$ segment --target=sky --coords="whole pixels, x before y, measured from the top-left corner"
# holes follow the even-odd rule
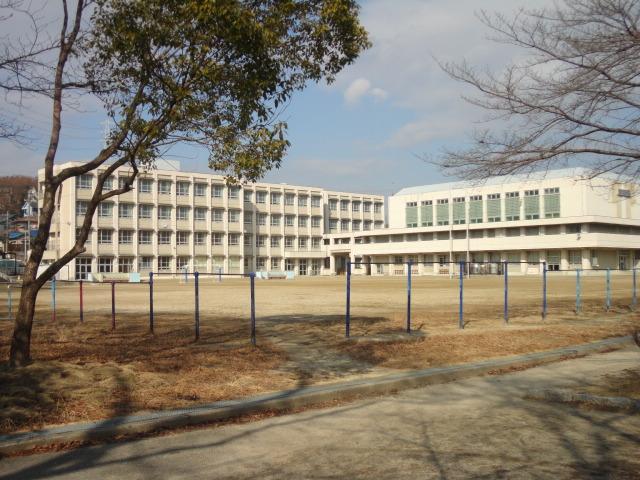
[[[315,186],[333,190],[390,195],[404,187],[452,180],[427,160],[438,158],[444,148],[463,149],[474,129],[486,127],[484,112],[464,101],[462,95],[474,95],[473,90],[448,77],[439,67],[437,61],[452,62],[466,61],[479,68],[498,72],[525,53],[490,39],[492,32],[476,17],[480,10],[511,15],[524,5],[528,8],[549,5],[547,0],[364,0],[361,4],[361,21],[369,33],[373,46],[340,73],[333,84],[312,84],[295,96],[281,118],[288,123],[288,138],[292,145],[280,168],[267,174],[264,181]],[[18,119],[29,126],[29,136],[35,140],[26,147],[0,140],[0,175],[20,174],[33,175],[41,165],[50,126],[50,103],[43,99],[26,99],[20,107],[11,99],[0,99],[0,107],[6,116]],[[64,110],[62,139],[56,162],[90,159],[101,146],[105,128],[104,119],[97,104],[85,101],[82,105]],[[180,161],[183,170],[209,172],[206,153],[187,148],[178,148],[167,158]],[[56,9],[49,10],[54,2],[47,2],[47,11],[42,12],[55,24]]]

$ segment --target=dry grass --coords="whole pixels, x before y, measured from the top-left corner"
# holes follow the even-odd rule
[[[640,400],[640,369],[628,369],[616,375],[611,374],[604,377],[595,385],[587,387],[582,390],[596,395],[616,397],[627,397]]]
[[[465,286],[465,331],[457,328],[457,282],[439,278],[415,278],[413,296],[413,326],[424,332],[425,338],[414,342],[344,342],[344,278],[315,278],[257,283],[258,348],[249,346],[248,289],[246,280],[204,281],[201,286],[201,340],[193,342],[193,286],[171,281],[157,281],[155,296],[156,326],[154,335],[148,334],[148,285],[117,285],[117,330],[111,331],[109,286],[85,285],[85,324],[78,323],[77,286],[62,286],[58,291],[58,314],[55,322],[50,318],[49,291],[41,292],[33,332],[32,365],[14,372],[0,365],[0,433],[76,421],[97,419],[146,410],[181,407],[272,391],[314,382],[393,369],[423,368],[551,349],[629,333],[640,326],[639,316],[629,311],[630,291],[628,279],[616,278],[613,283],[614,302],[612,311],[604,314],[602,279],[585,279],[583,286],[583,315],[573,313],[575,287],[572,278],[552,278],[549,283],[549,316],[543,323],[540,318],[540,278],[513,278],[509,327],[502,322],[502,284],[500,278],[472,278]],[[351,335],[360,337],[379,336],[404,331],[406,290],[403,278],[354,278]],[[0,358],[7,358],[11,328],[10,322],[0,321]],[[350,368],[346,356],[370,367]],[[322,363],[322,373],[310,371],[316,363]]]

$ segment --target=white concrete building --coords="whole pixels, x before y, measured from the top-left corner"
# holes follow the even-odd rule
[[[384,200],[383,196],[325,191],[319,188],[281,184],[260,183],[238,186],[226,186],[223,176],[179,171],[179,167],[164,169],[158,169],[139,174],[134,191],[112,198],[100,204],[95,216],[85,252],[60,272],[60,279],[85,279],[90,274],[107,274],[139,272],[145,277],[149,272],[176,272],[187,271],[238,273],[253,271],[293,271],[299,275],[329,274],[331,269],[324,238],[327,233],[378,230],[384,227]],[[76,233],[97,183],[97,172],[65,181],[60,190],[44,263],[48,263],[64,254],[74,243]],[[111,189],[129,175],[128,168],[119,168],[104,188]],[[70,162],[56,166],[58,170],[75,164]],[[39,170],[38,177],[41,183],[44,177],[44,170]]]
[[[497,262],[523,262],[508,268],[513,273],[539,273],[541,262],[546,262],[550,270],[591,270],[611,268],[623,270],[640,266],[640,206],[638,202],[639,185],[619,183],[612,186],[609,178],[584,179],[588,172],[581,169],[552,170],[543,176],[495,177],[476,185],[469,182],[457,182],[405,188],[389,198],[388,228],[367,232],[331,233],[327,237],[330,243],[328,251],[337,272],[343,271],[348,259],[354,264],[353,274],[405,274],[407,262],[412,261],[415,274],[442,274],[458,268],[448,262],[470,262],[473,273],[498,273],[502,267]],[[389,262],[389,265],[359,265],[370,262]],[[492,265],[472,262],[496,262]]]

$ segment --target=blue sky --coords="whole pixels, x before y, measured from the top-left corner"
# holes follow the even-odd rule
[[[269,173],[264,180],[317,186],[344,191],[367,192],[389,195],[405,186],[432,183],[448,179],[436,167],[424,161],[424,157],[437,158],[443,147],[461,148],[474,128],[482,127],[483,113],[460,98],[474,92],[445,76],[434,60],[459,61],[465,59],[474,65],[498,71],[505,65],[517,60],[522,53],[511,47],[493,42],[487,38],[491,32],[475,17],[479,10],[512,14],[520,6],[534,7],[549,4],[547,0],[530,1],[516,0],[367,0],[362,2],[361,18],[373,41],[373,47],[339,75],[334,84],[312,85],[296,95],[282,117],[289,125],[289,136],[292,146],[280,169]],[[0,101],[6,115],[21,119],[32,127],[30,133],[35,141],[27,148],[0,142],[0,174],[33,174],[41,163],[48,131],[50,104],[42,99],[25,101],[21,108],[4,100]],[[65,125],[58,162],[89,159],[101,145],[104,127],[99,109],[95,104],[84,102],[76,110],[66,109],[63,118]],[[174,151],[184,170],[208,171],[206,154],[183,148]]]

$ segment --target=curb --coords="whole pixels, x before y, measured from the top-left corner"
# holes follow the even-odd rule
[[[0,436],[0,454],[11,454],[37,447],[41,447],[60,443],[102,440],[125,434],[147,433],[166,428],[173,428],[235,418],[249,414],[255,414],[267,411],[283,411],[316,405],[332,401],[349,399],[359,395],[384,395],[402,390],[443,383],[484,375],[507,369],[527,368],[572,357],[620,349],[628,345],[635,345],[632,336],[624,336],[543,352],[508,357],[449,367],[439,367],[392,374],[370,379],[359,379],[331,384],[293,389],[234,400],[222,401],[191,408],[170,410],[111,418],[101,421],[76,423],[34,431],[4,435]]]

